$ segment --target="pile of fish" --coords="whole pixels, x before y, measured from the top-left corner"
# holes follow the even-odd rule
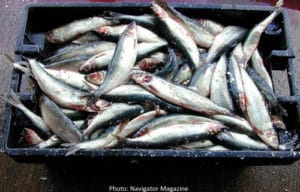
[[[13,66],[33,78],[38,86],[39,93],[40,114],[35,114],[23,105],[15,93],[11,90],[6,99],[9,103],[22,111],[33,122],[33,127],[24,129],[26,144],[37,148],[68,147],[67,156],[79,150],[90,150],[108,148],[153,148],[176,149],[223,150],[239,149],[248,150],[284,150],[279,142],[277,129],[286,129],[282,117],[287,116],[286,112],[278,102],[273,90],[272,81],[265,67],[258,47],[261,36],[268,26],[281,12],[280,5],[266,18],[249,30],[239,26],[224,26],[214,21],[205,19],[197,20],[187,17],[173,8],[165,0],[155,0],[151,5],[152,13],[137,16],[105,11],[103,17],[97,16],[75,21],[45,33],[48,43],[58,48],[48,56],[43,55],[36,59],[29,58],[24,62],[13,62]]]

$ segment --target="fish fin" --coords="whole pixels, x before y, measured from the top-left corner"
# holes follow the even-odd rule
[[[67,152],[66,152],[65,156],[69,156],[74,154],[81,149],[80,146],[81,145],[76,144],[74,145],[73,145],[69,147]]]
[[[10,104],[16,107],[19,107],[20,105],[24,106],[23,105],[20,100],[16,93],[11,89],[7,95],[6,99],[5,96],[3,99]]]
[[[284,0],[278,0],[276,3],[276,8],[281,8],[283,6],[284,2]]]
[[[78,144],[76,143],[62,143],[60,146],[67,148],[72,147]]]
[[[105,19],[112,20],[117,20],[121,19],[121,18],[124,14],[119,13],[111,11],[104,11],[104,13],[103,14]]]

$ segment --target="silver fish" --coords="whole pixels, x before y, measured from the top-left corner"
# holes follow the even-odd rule
[[[120,13],[110,11],[106,11],[103,13],[107,16],[104,18],[115,20],[131,22],[134,21],[138,24],[144,26],[152,28],[155,28],[156,25],[155,18],[154,16],[149,14],[137,15],[131,15]]]
[[[181,107],[174,105],[163,100],[146,90],[141,87],[142,86],[131,84],[133,85],[130,84],[126,85],[122,85],[117,87],[106,93],[101,97],[103,98],[112,101],[131,103],[145,104],[144,105],[146,106],[151,105],[153,106],[148,106],[153,108],[154,106],[153,105],[157,105],[161,107],[159,108],[165,109],[169,111],[177,112],[184,111]]]
[[[58,136],[54,135],[52,136],[48,139],[38,144],[36,147],[40,149],[48,148],[56,146],[62,143],[63,142]]]
[[[166,125],[168,126],[158,128],[154,130],[150,130],[143,135],[135,138],[120,138],[126,145],[133,146],[143,146],[147,147],[164,146],[176,143],[180,143],[185,142],[192,140],[206,139],[219,132],[225,128],[224,125],[218,123],[205,122],[201,123],[188,124]]]
[[[271,14],[262,21],[255,26],[249,33],[246,39],[243,44],[243,48],[245,55],[245,59],[247,63],[249,61],[258,45],[262,34],[270,23],[281,13],[281,9],[279,8],[278,8],[271,13],[273,14]]]
[[[228,73],[227,71],[229,85],[232,97],[233,97],[233,101],[236,105],[237,107],[237,111],[239,111],[239,113],[244,114],[246,113],[246,103],[245,90],[242,79],[241,75],[240,68],[242,68],[242,64],[241,66],[236,59],[236,58],[233,53],[229,58],[228,65]],[[238,49],[234,49],[234,51],[232,52],[234,52]]]
[[[183,84],[191,79],[192,75],[192,73],[191,69],[188,64],[184,64],[178,71],[172,80],[175,84]]]
[[[270,116],[263,97],[254,83],[245,70],[245,69],[241,68],[241,74],[244,87],[248,87],[245,89],[246,107],[246,113],[250,123],[257,134],[266,144],[275,149],[277,149],[279,144],[277,132],[274,130]]]
[[[216,65],[216,63],[211,63],[213,64],[208,63],[207,64],[201,65],[196,71],[193,75],[190,81],[189,86],[190,89],[194,90],[201,95],[205,97],[209,97],[211,89],[211,82],[213,75],[214,70]]]
[[[79,55],[74,57],[65,59],[60,61],[54,62],[50,64],[45,65],[45,67],[43,68],[49,69],[62,70],[66,70],[71,71],[78,72],[80,68],[86,61],[90,59],[91,56],[85,55]]]
[[[57,62],[75,57],[81,56],[83,55],[90,56],[90,57],[100,52],[104,51],[111,50],[115,49],[116,45],[116,43],[107,41],[101,41],[97,42],[92,42],[80,45],[72,46],[67,46],[58,50],[57,50],[55,54],[45,59],[43,62],[49,62],[54,63],[52,62]]]
[[[111,142],[115,140],[115,135],[120,128],[118,127],[122,126],[122,122],[121,124],[114,126],[111,127],[106,130],[105,131],[102,135],[97,138],[93,140],[83,142],[76,144],[71,144],[65,143],[67,144],[62,144],[62,146],[66,147],[70,147],[68,149],[68,152],[64,155],[67,156],[71,155],[73,154],[80,150],[88,150],[104,148],[108,148],[107,144],[108,145]]]
[[[117,21],[113,20],[108,20],[101,17],[90,17],[92,18],[87,18],[75,21],[54,29],[46,33],[46,38],[49,42],[56,43],[64,43],[69,41],[79,36],[84,33],[92,30],[96,28],[101,26],[112,25],[118,23]]]
[[[154,2],[156,3],[164,9],[169,15],[169,16],[180,24],[187,30],[189,35],[195,42],[198,46],[206,48],[209,48],[212,44],[214,37],[213,35],[212,35],[207,31],[196,23],[191,19],[183,15],[170,6],[165,0],[155,0]]]
[[[150,121],[138,130],[133,136],[133,137],[137,137],[144,134],[145,133],[158,128],[166,126],[182,124],[190,124],[208,122],[214,123],[218,123],[218,121],[201,116],[196,115],[184,114],[170,114],[159,117],[158,117]]]
[[[199,19],[198,22],[202,28],[209,32],[210,33],[215,36],[224,30],[224,26],[222,24],[218,23],[215,21],[207,19]]]
[[[224,28],[224,30],[217,35],[216,35],[210,48],[208,52],[207,61],[209,63],[211,63],[217,60],[220,55],[227,51],[231,48],[238,44],[243,39],[246,34],[247,30],[241,27],[235,26],[228,26]]]
[[[159,109],[158,110],[150,111],[142,114],[138,116],[131,120],[123,126],[119,126],[119,129],[117,133],[115,134],[119,137],[120,137],[124,138],[129,136],[135,132],[144,125],[151,120],[157,117],[157,116],[161,116],[167,114],[167,112]],[[111,148],[112,147],[118,144],[118,141],[116,137],[115,139],[108,144]]]
[[[222,55],[216,65],[213,75],[211,83],[210,98],[213,102],[231,111],[234,111],[233,101],[232,100],[228,89],[227,82],[226,74],[227,70],[227,59],[225,55]]]
[[[95,32],[101,35],[110,37],[118,39],[124,31],[126,29],[127,25],[118,25],[116,26],[103,26],[96,29],[95,28]],[[166,41],[160,37],[156,34],[146,28],[137,25],[137,38],[138,42],[151,42]]]
[[[154,13],[158,18],[161,24],[161,25],[160,29],[164,32],[165,36],[166,37],[177,46],[185,55],[189,61],[193,69],[197,69],[199,66],[200,59],[199,58],[199,53],[196,44],[189,34],[189,32],[180,24],[170,17],[168,13],[162,8],[157,4],[153,2],[151,7],[154,12]]]
[[[207,139],[203,139],[203,140],[196,141],[185,143],[187,144],[184,144],[176,146],[171,146],[170,148],[185,150],[203,149],[204,149],[208,147],[211,147],[215,145],[212,141]]]
[[[137,54],[137,43],[136,26],[135,22],[131,22],[121,36],[111,62],[108,67],[108,71],[106,77],[104,81],[99,88],[91,93],[92,97],[98,98],[105,93],[122,84],[129,80],[128,75],[136,60]]]
[[[33,129],[29,128],[24,128],[24,138],[26,145],[31,146],[35,146],[42,142],[44,142],[44,141]]]
[[[19,98],[13,90],[10,90],[9,94],[7,94],[7,98],[5,98],[5,101],[22,111],[29,119],[34,125],[37,130],[41,133],[47,136],[51,136],[52,134],[50,131],[49,127],[47,125],[41,117],[37,115],[26,107],[24,104],[22,104]]]
[[[217,120],[225,125],[226,125],[231,128],[229,129],[231,130],[252,136],[255,135],[254,131],[252,127],[249,122],[245,119],[241,117],[236,115],[232,116],[222,115],[213,115],[212,118]]]
[[[244,134],[236,133],[228,130],[224,130],[224,131],[217,134],[216,135],[215,137],[221,142],[232,146],[239,149],[243,149],[260,150],[270,150],[270,148],[264,143],[260,141],[256,140],[255,140]]]
[[[81,111],[88,111],[92,112],[99,111],[99,107],[102,107],[96,103],[99,101],[100,103],[99,104],[103,102],[103,100],[98,100],[94,103],[90,103],[88,98],[84,97],[82,97],[88,93],[81,91],[66,84],[54,78],[49,74],[45,71],[39,62],[33,59],[29,59],[28,61],[30,66],[30,68],[34,78],[37,82],[42,91],[47,95],[56,103],[62,107],[73,109]]]
[[[95,130],[105,128],[105,126],[109,125],[118,121],[122,121],[123,120],[137,115],[143,112],[143,107],[139,105],[130,105],[123,103],[114,103],[108,107],[107,108],[96,115],[91,119],[88,121],[88,125],[86,129],[84,129],[83,134],[83,136],[88,136],[92,134]]]
[[[265,67],[264,62],[258,50],[256,49],[255,49],[251,58],[251,66],[256,73],[268,84],[271,89],[273,89],[273,85],[272,80],[268,72]]]
[[[65,70],[46,69],[45,68],[46,72],[47,72],[55,78],[75,88],[85,91],[94,90],[98,88],[98,86],[95,86],[95,85],[85,81],[85,75],[77,72]]]
[[[43,119],[53,133],[63,140],[63,141],[73,143],[79,143],[81,136],[81,134],[78,129],[74,124],[61,110],[56,104],[47,97],[45,96],[41,96],[40,99],[40,104],[41,114],[43,118]]]
[[[231,114],[231,112],[224,108],[217,105],[210,100],[191,90],[185,87],[179,86],[166,81],[149,73],[139,70],[133,70],[130,74],[130,78],[154,94],[163,99],[169,102],[182,107],[188,109],[209,115],[218,114]]]
[[[71,42],[71,43],[76,44],[84,44],[97,41],[99,41],[102,39],[99,36],[90,31],[78,37]]]

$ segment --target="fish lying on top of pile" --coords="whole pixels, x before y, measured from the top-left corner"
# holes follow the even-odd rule
[[[137,16],[106,11],[104,17],[94,17],[75,21],[47,32],[46,37],[49,43],[57,44],[61,47],[49,56],[36,59],[28,59],[26,64],[13,62],[15,68],[22,71],[33,78],[41,91],[40,98],[40,115],[35,114],[23,105],[13,91],[8,94],[7,101],[20,110],[31,120],[33,126],[24,128],[26,144],[40,148],[60,146],[69,147],[67,156],[79,150],[87,150],[117,147],[192,149],[215,150],[245,149],[256,150],[284,149],[279,142],[276,128],[286,129],[281,116],[287,116],[286,112],[278,102],[273,91],[272,81],[264,65],[258,47],[261,35],[267,27],[281,12],[280,5],[267,17],[249,31],[243,27],[231,25],[225,26],[214,21],[203,19],[199,21],[190,18],[180,13],[163,0],[155,0],[151,6],[153,13]]]

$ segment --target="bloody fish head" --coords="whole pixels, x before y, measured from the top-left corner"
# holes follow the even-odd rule
[[[154,14],[158,16],[160,18],[164,18],[168,16],[168,13],[167,15],[166,11],[163,10],[162,7],[161,7],[157,4],[153,2],[152,1],[152,5],[151,9],[153,10]]]
[[[107,34],[110,28],[110,26],[103,26],[96,29],[96,31],[97,33],[105,35],[106,34]]]
[[[129,23],[126,30],[126,34],[129,36],[136,36],[137,30],[136,32],[137,25],[136,27],[136,22],[134,21],[130,23]]]
[[[274,129],[264,130],[260,135],[259,133],[259,136],[266,144],[275,149],[278,149],[279,143],[277,132]]]
[[[100,85],[101,83],[105,77],[105,75],[101,72],[95,72],[90,74],[89,74],[84,77],[86,81],[87,81],[96,85]]]
[[[153,76],[151,73],[148,73],[144,71],[140,70],[132,70],[130,74],[129,73],[129,77],[139,84],[143,84],[148,83],[152,80]]]

